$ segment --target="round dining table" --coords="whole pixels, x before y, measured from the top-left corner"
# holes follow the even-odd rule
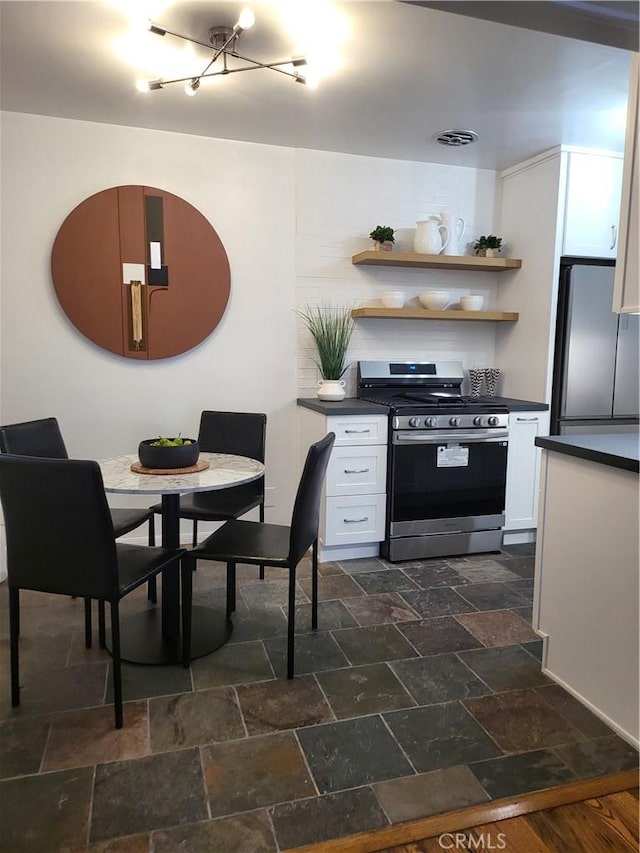
[[[162,495],[162,546],[168,548],[180,548],[180,527],[179,502],[181,494],[229,488],[264,477],[264,465],[257,460],[237,455],[201,452],[198,462],[208,462],[208,467],[201,471],[190,473],[150,474],[133,472],[132,465],[140,465],[137,454],[99,460],[105,491],[113,494]],[[162,573],[161,604],[121,619],[121,656],[124,661],[143,664],[174,664],[182,661],[182,648],[180,626],[180,586],[179,573],[173,568]],[[192,613],[191,659],[197,658],[210,653],[224,644],[232,632],[232,623],[225,613],[202,606],[193,606]]]

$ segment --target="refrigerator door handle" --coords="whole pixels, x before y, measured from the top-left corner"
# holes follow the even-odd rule
[[[617,228],[615,225],[611,225],[611,241],[610,248],[612,251],[615,247],[617,242]]]

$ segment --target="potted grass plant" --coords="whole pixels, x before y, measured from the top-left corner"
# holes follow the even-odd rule
[[[392,251],[394,242],[395,242],[394,229],[389,226],[382,226],[378,225],[375,229],[373,229],[369,236],[374,242],[374,251]]]
[[[481,235],[475,243],[473,248],[476,255],[490,257],[498,257],[500,251],[502,246],[502,238],[492,235]]]
[[[350,307],[337,306],[326,302],[311,306],[308,305],[296,312],[313,338],[317,351],[316,363],[322,378],[318,383],[318,398],[327,401],[339,401],[345,398],[345,383],[342,378],[347,368],[346,355],[353,331],[353,321]]]

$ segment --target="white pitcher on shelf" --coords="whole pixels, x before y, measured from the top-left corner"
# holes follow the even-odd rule
[[[450,213],[442,213],[441,218],[442,224],[448,229],[449,235],[449,239],[443,250],[443,254],[452,256],[465,254],[464,248],[461,243],[466,227],[465,220]]]
[[[442,224],[440,216],[434,215],[416,223],[416,229],[414,241],[414,249],[416,253],[436,255],[442,253],[449,243],[450,235],[449,230],[446,226]],[[440,233],[444,231],[444,236]]]

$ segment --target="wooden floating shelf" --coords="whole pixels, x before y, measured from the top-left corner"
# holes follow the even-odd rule
[[[449,320],[490,321],[516,321],[520,318],[518,312],[494,312],[451,310],[442,310],[436,311],[417,308],[399,308],[395,309],[389,308],[364,307],[353,310],[350,315],[354,318],[418,319]]]
[[[519,269],[522,265],[522,260],[513,258],[490,258],[475,256],[455,256],[433,255],[405,252],[384,252],[367,250],[352,256],[352,264],[357,265],[399,266],[459,270],[502,272],[500,271]]]

